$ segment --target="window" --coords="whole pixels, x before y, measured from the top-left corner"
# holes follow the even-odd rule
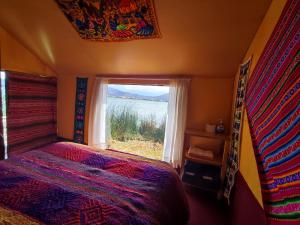
[[[119,91],[116,84],[114,87],[112,84],[116,79],[110,79],[103,77],[97,77],[95,80],[93,94],[91,100],[89,122],[88,145],[104,149],[108,147],[123,151],[128,150],[125,146],[118,146],[126,142],[141,141],[145,144],[150,142],[153,143],[159,143],[162,150],[159,154],[150,156],[146,154],[145,146],[137,146],[135,152],[130,153],[138,154],[153,158],[161,159],[172,164],[175,167],[181,166],[184,134],[186,119],[189,79],[172,79],[168,80],[168,87],[164,86],[134,85],[125,85],[119,84]],[[159,89],[164,87],[167,91],[164,93],[149,94],[146,89]],[[123,96],[118,96],[121,100],[112,95],[114,91],[117,92],[129,92]],[[164,95],[168,97],[168,103],[163,103],[157,98],[163,98]],[[139,105],[138,102],[148,101],[149,107]],[[134,102],[125,107],[121,101]],[[129,89],[135,88],[136,92],[130,93]],[[160,109],[160,104],[164,104],[164,110]],[[125,83],[127,78],[122,79],[117,79]],[[120,101],[115,104],[112,101]],[[154,146],[149,147],[153,150]],[[133,148],[129,148],[132,152]],[[119,132],[118,134],[113,132]]]
[[[168,108],[169,88],[168,86],[133,85],[113,84],[109,84],[107,92],[106,125],[107,140],[108,148],[114,149],[154,159],[162,160],[167,113]]]
[[[0,72],[1,86],[1,100],[2,118],[2,122],[1,120],[3,130],[0,133],[1,133],[3,137],[4,149],[4,159],[6,159],[8,158],[7,147],[7,124],[6,107],[6,73],[3,71]]]

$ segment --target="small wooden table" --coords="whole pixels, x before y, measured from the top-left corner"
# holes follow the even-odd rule
[[[197,130],[187,130],[185,133],[184,166],[181,172],[182,181],[187,184],[199,188],[209,191],[217,192],[217,197],[221,198],[223,191],[222,192],[226,170],[228,150],[229,150],[229,138],[225,135],[218,135],[212,134]],[[188,149],[192,146],[204,146],[204,149],[208,149],[211,147],[210,151],[215,151],[214,157],[211,159],[207,157],[196,157],[189,154]]]

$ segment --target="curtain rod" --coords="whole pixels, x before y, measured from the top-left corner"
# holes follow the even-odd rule
[[[29,75],[38,76],[44,78],[57,78],[57,76],[51,75],[41,74],[34,72],[23,72],[11,70],[2,69],[1,71],[5,72],[6,73],[12,73],[22,75]]]
[[[228,79],[230,80],[235,79],[235,76],[228,77],[218,76],[208,76],[190,75],[131,75],[123,74],[125,75],[116,74],[113,74],[109,75],[95,75],[96,77],[108,79],[131,79],[150,80],[162,80],[179,79],[183,79],[190,80],[195,78],[196,79]]]
[[[191,77],[181,76],[159,76],[161,77],[155,76],[125,76],[127,75],[121,76],[117,76],[111,75],[113,76],[100,75],[96,75],[97,78],[109,79],[114,80],[149,80],[168,81],[172,79],[190,80],[191,80]]]

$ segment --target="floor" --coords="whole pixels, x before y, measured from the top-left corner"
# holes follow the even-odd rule
[[[212,193],[201,191],[201,190],[186,186],[185,188],[188,198],[190,209],[190,219],[188,225],[230,225],[229,220],[229,216],[228,210],[225,203],[216,199],[216,195]]]

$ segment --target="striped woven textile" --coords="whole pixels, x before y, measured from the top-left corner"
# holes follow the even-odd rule
[[[8,147],[9,154],[22,152],[54,142],[57,136],[56,118],[57,104],[57,80],[53,77],[42,77],[24,74],[10,72],[7,74],[8,84],[7,90],[8,96],[7,119],[7,125]]]
[[[299,121],[300,117],[300,70],[299,66],[300,60],[300,0],[288,0],[278,23],[275,28],[258,62],[250,80],[249,79],[246,95],[246,106],[252,138],[253,146],[255,150],[260,177],[263,197],[264,207],[270,224],[300,224],[300,140],[299,135],[300,129],[300,125]]]

